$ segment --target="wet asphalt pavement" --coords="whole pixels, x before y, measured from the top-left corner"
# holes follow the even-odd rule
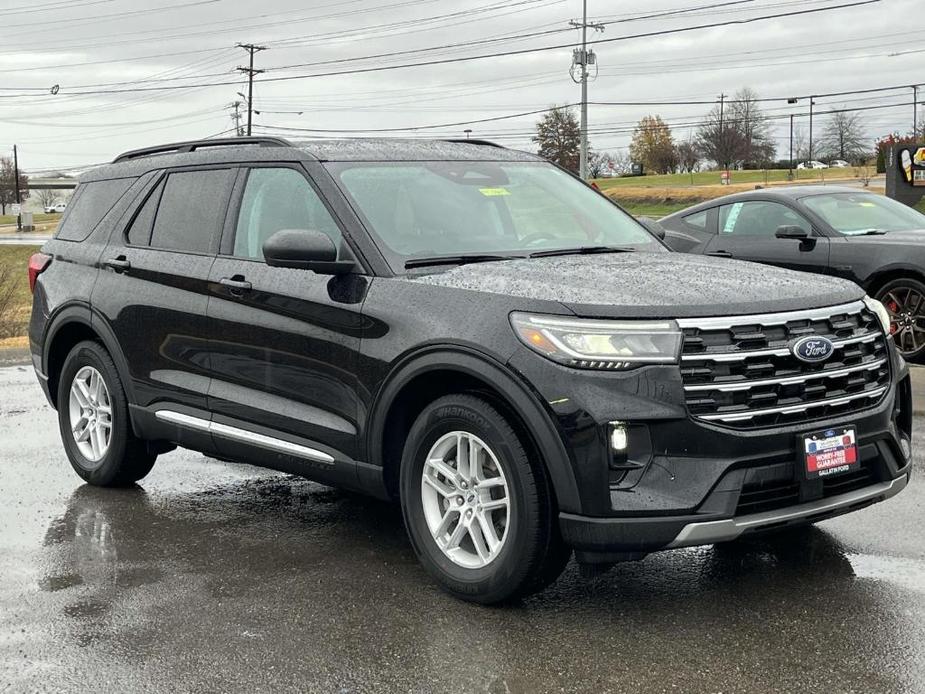
[[[515,607],[481,608],[460,602],[437,590],[414,559],[397,508],[287,476],[215,461],[181,450],[162,457],[141,486],[125,491],[86,487],[70,469],[59,442],[55,415],[44,401],[30,367],[0,368],[0,692],[548,692],[925,692],[925,540],[922,535],[923,459],[919,451],[912,484],[895,499],[788,537],[753,543],[661,553],[585,581],[573,563],[555,586]]]

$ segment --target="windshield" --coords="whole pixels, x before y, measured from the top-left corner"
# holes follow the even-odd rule
[[[804,205],[824,219],[835,230],[846,235],[856,235],[871,232],[885,232],[915,230],[925,230],[925,215],[903,204],[884,196],[871,193],[834,193],[809,196],[800,200]]]
[[[387,162],[338,163],[328,164],[394,268],[403,268],[407,259],[455,255],[488,254],[495,256],[524,256],[538,251],[607,246],[659,252],[667,250],[631,216],[566,173],[547,163],[527,162],[440,161],[436,162]]]

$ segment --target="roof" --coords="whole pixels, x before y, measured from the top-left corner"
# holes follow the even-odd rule
[[[783,199],[795,200],[816,195],[831,194],[848,194],[873,193],[867,189],[854,187],[819,184],[806,184],[802,185],[773,186],[735,193],[705,201],[666,216],[664,219],[672,218],[678,216],[686,216],[704,209],[712,208],[719,204],[728,204],[757,198],[766,200]]]
[[[545,161],[536,155],[506,148],[481,140],[449,140],[398,138],[359,138],[314,140],[294,143],[278,138],[227,138],[219,140],[205,140],[177,143],[141,149],[121,154],[113,163],[90,171],[80,177],[81,182],[142,175],[148,171],[170,167],[257,161]]]
[[[508,149],[490,142],[479,140],[452,140],[397,138],[357,138],[353,139],[334,139],[302,141],[293,144],[320,161],[526,161],[543,161],[539,156],[525,152]]]

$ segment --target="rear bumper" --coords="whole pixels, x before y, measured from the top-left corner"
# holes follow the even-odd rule
[[[715,520],[703,520],[693,516],[648,517],[644,518],[596,518],[564,513],[560,514],[560,525],[563,537],[567,543],[580,552],[607,554],[630,554],[637,558],[653,551],[703,545],[734,540],[746,534],[784,528],[790,526],[816,522],[856,510],[893,497],[906,487],[911,473],[907,471],[897,478],[838,495],[764,512]]]

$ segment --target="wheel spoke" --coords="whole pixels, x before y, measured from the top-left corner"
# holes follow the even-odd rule
[[[75,379],[72,385],[71,391],[82,408],[90,407],[90,397],[89,390],[85,382],[79,379]]]
[[[445,550],[451,550],[459,547],[460,543],[467,532],[467,527],[461,514],[460,514],[458,523],[452,533],[447,540],[444,546]]]
[[[81,418],[73,428],[74,435],[77,442],[87,441],[89,437],[91,427],[88,420],[85,418]]]
[[[475,440],[470,439],[468,443],[469,454],[468,458],[469,462],[469,476],[478,483],[484,478],[482,467],[482,458],[483,450]]]
[[[494,499],[487,501],[481,503],[481,507],[484,512],[491,512],[500,509],[507,509],[508,505],[508,501],[505,497],[500,499]]]
[[[477,516],[470,521],[468,527],[468,531],[474,547],[481,561],[487,563],[490,558],[491,553],[485,539],[480,523],[476,521]]]
[[[459,474],[462,478],[466,478],[470,476],[471,472],[469,468],[469,441],[461,431],[457,436],[456,447],[456,464]]]
[[[455,488],[438,480],[434,475],[424,473],[423,482],[435,490],[439,494],[444,497],[451,497],[455,492]]]
[[[90,444],[94,458],[98,458],[101,457],[102,445],[99,429],[96,425],[89,426],[90,432]]]
[[[459,473],[442,459],[435,458],[427,461],[427,465],[431,467],[435,472],[441,474],[449,482],[454,485],[458,483],[459,477]]]
[[[460,512],[451,506],[446,512],[441,520],[440,524],[434,532],[432,533],[435,539],[439,540],[447,533],[454,518],[459,516]]]
[[[496,487],[502,487],[506,486],[504,479],[500,477],[492,477],[486,478],[477,484],[477,490],[487,490]]]
[[[480,530],[487,544],[487,548],[492,555],[500,544],[500,539],[497,535],[496,530],[491,522],[490,518],[483,513],[478,513],[476,517]]]

